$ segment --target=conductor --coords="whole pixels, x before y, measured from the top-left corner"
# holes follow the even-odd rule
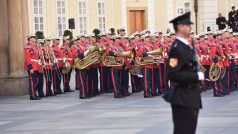
[[[176,39],[173,43],[171,49],[169,53],[168,66],[167,74],[168,78],[173,84],[171,91],[164,96],[164,99],[171,104],[173,121],[174,125],[174,134],[195,134],[197,124],[199,109],[202,108],[201,98],[200,91],[200,82],[204,80],[204,74],[198,70],[198,63],[196,57],[196,51],[194,46],[188,42],[189,36],[191,29],[191,24],[193,24],[190,19],[190,12],[189,12],[177,17],[170,21],[173,25],[174,29],[176,33]]]

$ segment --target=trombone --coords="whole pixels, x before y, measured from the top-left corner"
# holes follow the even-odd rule
[[[61,72],[58,66],[58,61],[53,52],[52,48],[49,46],[49,50],[52,52],[50,53],[53,58],[53,62],[52,67],[53,65],[53,69],[57,70],[56,71],[57,76],[61,79]]]
[[[52,66],[50,52],[49,53],[49,48],[47,47],[50,47],[46,44],[44,44],[45,46],[44,45],[45,49],[45,52],[46,58],[45,62],[47,59],[48,63],[47,65],[47,63],[44,65]],[[47,77],[46,76],[47,81],[52,81],[52,70],[50,69],[45,68],[46,75]]]

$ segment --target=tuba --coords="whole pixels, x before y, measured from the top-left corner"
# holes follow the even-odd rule
[[[71,65],[68,63],[70,62],[68,62],[63,58],[64,63],[63,66],[62,70],[62,74],[66,74],[70,72],[71,68]]]
[[[90,46],[92,47],[84,52],[85,57],[83,59],[77,58],[75,59],[74,64],[75,62],[75,67],[78,69],[84,69],[88,67],[98,61],[100,57],[99,51],[99,47],[97,46]]]
[[[132,75],[137,75],[141,73],[142,71],[142,67],[139,65],[135,65],[131,66],[131,68],[129,69],[129,73]]]
[[[151,57],[136,57],[135,60],[138,65],[142,66],[146,65],[155,64],[156,63],[157,64],[158,63],[157,59],[155,59]],[[162,55],[162,51],[163,52],[161,48],[159,49],[158,49],[147,52],[148,55],[153,55],[158,56]]]
[[[217,64],[216,64],[213,62],[210,67],[209,72],[209,79],[212,81],[217,81],[221,75],[221,71],[222,71],[221,67]],[[218,62],[222,60],[223,59],[222,56],[219,56],[218,58]]]
[[[125,51],[118,53],[115,54],[116,57],[112,56],[109,56],[103,55],[101,60],[104,66],[111,67],[116,67],[123,66],[124,62],[124,57],[129,57],[133,58],[135,54],[134,50],[129,50],[131,51]]]

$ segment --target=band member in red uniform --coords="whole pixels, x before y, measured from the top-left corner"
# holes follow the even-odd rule
[[[126,96],[130,96],[131,92],[130,94],[128,87],[129,89],[129,69],[131,65],[131,61],[133,57],[125,57],[124,60],[125,61],[124,65],[122,69],[122,77],[123,75],[122,80],[122,87]],[[129,37],[130,36],[126,35],[122,38],[124,38],[124,44],[125,42],[124,46],[122,43],[121,46],[124,52],[125,51],[129,51],[131,50],[132,52],[132,49],[129,44]]]
[[[44,69],[45,82],[46,86],[46,96],[54,96],[53,92],[51,88],[52,87],[53,75],[53,69],[52,65],[53,61],[53,57],[52,55],[53,53],[50,48],[51,46],[50,47],[51,43],[51,38],[47,38],[45,39],[44,48],[45,46],[44,53],[45,60]]]
[[[38,50],[35,43],[36,43],[36,39],[35,35],[29,35],[28,38],[28,42],[24,49],[25,59],[25,69],[28,73],[29,77],[29,90],[30,100],[38,100],[41,98],[37,96],[36,91],[37,84],[38,70],[38,63],[39,61]]]
[[[237,61],[236,57],[237,59],[238,50],[236,46],[237,46],[236,42],[236,38],[234,37],[238,34],[234,33],[232,39],[232,41],[231,41],[229,46],[230,50],[230,81],[229,79],[230,83],[230,90],[232,91],[236,91],[237,89],[237,82],[235,78],[236,76],[236,69],[237,65],[236,62],[237,64],[236,60]]]
[[[155,92],[151,90],[154,90],[154,87],[152,87],[153,83],[152,72],[153,74],[153,64],[149,64],[151,65],[145,65],[143,66],[143,70],[144,86],[144,96],[145,98],[149,98],[153,97],[152,94],[153,93]],[[150,56],[146,53],[153,50],[152,45],[150,42],[150,36],[147,34],[146,34],[142,36],[143,40],[143,46],[142,44],[138,50],[138,56],[141,57],[147,57]]]
[[[71,51],[73,60],[74,62],[75,61],[76,57],[77,59],[78,53],[80,50],[78,44],[78,37],[75,37],[72,39],[73,43],[71,47]],[[79,69],[75,68],[75,86],[75,90],[79,90],[80,87],[79,86],[80,81],[79,77],[80,79],[79,74]],[[73,67],[75,67],[74,64],[74,63],[73,61]]]
[[[88,91],[89,93],[88,84],[88,69],[80,69],[79,72],[79,86],[80,94],[79,92],[80,99],[85,99],[89,98],[89,96]],[[82,35],[80,36],[79,37],[78,45],[79,49],[78,54],[78,58],[82,59],[86,56],[88,55],[84,55],[84,53],[87,49],[87,45],[86,47],[87,44],[85,42],[85,37]]]
[[[38,64],[38,74],[37,81],[37,85],[36,89],[38,92],[39,97],[43,98],[47,97],[44,94],[43,88],[44,86],[44,71],[43,67],[45,66],[45,62],[44,51],[43,53],[44,49],[45,49],[43,43],[44,45],[44,41],[43,39],[39,39],[37,42],[38,54],[40,62],[40,64]]]
[[[110,74],[111,76],[110,71],[110,67],[108,67],[104,66],[101,62],[99,65],[100,69],[99,67],[100,77],[100,93],[111,93],[114,91],[110,88],[112,88],[110,82],[111,77]],[[103,32],[103,33],[100,34],[100,39],[98,40],[99,46],[103,47],[107,47],[107,48],[111,45],[111,41],[107,39],[106,35],[107,34]]]
[[[206,69],[205,74],[205,78],[209,78],[209,74],[210,62],[209,57],[210,53],[209,48],[211,44],[210,45],[205,42],[204,40],[204,36],[202,34],[200,37],[199,43],[197,45],[197,49],[198,47],[197,52],[198,50],[197,54],[198,54],[200,58],[200,62],[202,66]],[[204,89],[202,90],[206,91],[204,90],[209,90],[210,88],[210,81],[205,81],[204,84]]]
[[[54,63],[53,76],[53,85],[54,93],[55,95],[59,94],[63,94],[61,87],[62,70],[63,64],[63,53],[59,46],[60,40],[59,36],[58,38],[57,36],[53,41],[52,49],[54,53],[56,62]]]
[[[222,79],[222,89],[223,89],[225,94],[228,95],[230,91],[229,87],[230,81],[229,77],[230,75],[230,67],[229,69],[230,65],[229,61],[230,53],[230,49],[229,44],[230,46],[231,42],[229,38],[230,34],[229,36],[229,31],[225,31],[223,35],[224,38],[223,39],[222,43],[220,43],[221,47],[222,47],[224,56],[223,63],[224,66],[222,67],[224,67],[226,71],[224,77]]]
[[[220,46],[219,42],[215,42],[211,44],[210,49],[210,56],[211,62],[215,62],[213,63],[220,65],[218,66],[223,67],[223,62],[217,57],[220,56],[224,57],[223,51],[221,46]],[[223,94],[223,90],[220,85],[221,85],[221,78],[218,79],[218,80],[211,83],[212,84],[213,94],[214,92],[214,97],[220,97],[224,96]]]
[[[73,92],[72,88],[71,90],[69,83],[70,84],[72,69],[74,60],[73,62],[73,58],[71,50],[69,47],[70,40],[68,35],[67,37],[63,37],[63,45],[61,46],[61,50],[63,53],[63,68],[67,68],[67,65],[70,69],[69,72],[64,72],[62,76],[63,76],[63,80],[64,92]]]
[[[91,74],[91,82],[88,83],[91,83],[92,91],[92,95],[95,96],[101,94],[99,93],[98,82],[98,72],[99,64],[97,63],[98,64],[94,64],[90,66]],[[90,35],[90,45],[93,46],[97,46],[96,39],[94,35]]]
[[[162,94],[160,86],[160,77],[161,79],[160,75],[161,77],[160,70],[160,64],[162,56],[159,56],[155,55],[154,58],[156,58],[157,61],[158,62],[153,65],[152,81],[153,79],[152,83],[155,84],[151,86],[154,87],[154,90],[152,90],[153,92],[152,91],[152,96],[158,96]],[[161,48],[161,43],[158,39],[158,35],[155,34],[151,34],[151,36],[152,46],[153,50],[157,50]]]
[[[114,66],[116,67],[111,67],[111,72],[113,85],[114,91],[114,98],[121,98],[125,97],[125,93],[122,86],[122,66]],[[121,52],[123,51],[120,45],[121,41],[121,40],[120,36],[116,36],[115,38],[115,42],[112,43],[110,47],[106,50],[106,55],[111,56],[116,56],[116,54]]]

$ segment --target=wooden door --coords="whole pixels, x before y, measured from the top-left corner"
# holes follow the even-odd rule
[[[145,16],[143,15],[145,15],[145,11],[143,10],[130,10],[129,13],[129,21],[130,25],[128,26],[130,26],[129,30],[130,28],[130,33],[128,34],[131,34],[137,31],[139,31],[139,32],[143,30],[144,30],[145,26],[144,24],[145,20],[144,21]]]

